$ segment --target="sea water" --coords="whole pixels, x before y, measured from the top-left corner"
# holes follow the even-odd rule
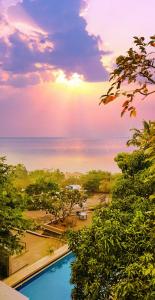
[[[16,164],[20,163],[25,165],[28,170],[41,169],[59,169],[64,172],[86,172],[93,169],[98,169],[116,172],[118,171],[118,167],[114,161],[114,157],[116,156],[118,152],[127,151],[125,144],[127,139],[123,138],[113,139],[90,139],[68,138],[48,138],[33,137],[29,138],[0,138],[0,156],[4,155],[7,157],[8,163],[12,164]]]

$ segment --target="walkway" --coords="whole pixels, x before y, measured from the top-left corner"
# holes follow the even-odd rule
[[[28,300],[28,298],[24,296],[15,290],[11,288],[2,282],[0,280],[0,299],[3,300]]]
[[[13,287],[17,286],[20,283],[26,279],[42,269],[56,260],[68,253],[69,251],[68,245],[67,244],[55,251],[53,255],[46,256],[41,259],[33,264],[24,268],[16,273],[5,279],[4,282],[5,283],[10,286]]]

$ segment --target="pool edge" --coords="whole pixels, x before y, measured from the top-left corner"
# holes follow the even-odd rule
[[[32,264],[22,269],[16,273],[13,274],[9,277],[3,280],[4,283],[13,288],[18,286],[31,277],[37,273],[41,271],[49,265],[53,263],[62,257],[70,252],[68,245],[69,244],[65,244],[65,245],[58,249],[54,251],[54,254],[49,256],[46,256]]]
[[[46,265],[38,271],[33,274],[22,281],[15,286],[14,285],[14,290],[15,288],[18,292],[18,288],[19,288],[24,285],[28,283],[27,282],[31,281],[32,278],[32,281],[35,277],[41,274],[49,268],[54,265],[58,262],[60,261],[71,254],[72,254],[72,251],[70,251],[66,253],[58,258],[47,265]],[[20,293],[20,290],[19,291]]]

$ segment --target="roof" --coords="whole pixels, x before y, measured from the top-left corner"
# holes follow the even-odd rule
[[[83,211],[78,214],[81,216],[86,216],[87,214],[87,212]]]
[[[81,186],[80,185],[72,184],[73,185],[69,185],[65,188],[76,190],[80,190],[81,188]]]

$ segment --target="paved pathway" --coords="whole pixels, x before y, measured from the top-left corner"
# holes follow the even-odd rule
[[[12,287],[18,286],[17,285],[26,279],[42,269],[51,263],[63,256],[69,252],[68,246],[67,244],[55,251],[53,255],[43,257],[43,258],[31,265],[26,267],[4,280],[4,283]],[[2,298],[0,298],[0,299],[4,299]]]
[[[2,282],[0,280],[0,299],[3,300],[28,300],[28,298],[24,296],[15,290],[11,288]]]

